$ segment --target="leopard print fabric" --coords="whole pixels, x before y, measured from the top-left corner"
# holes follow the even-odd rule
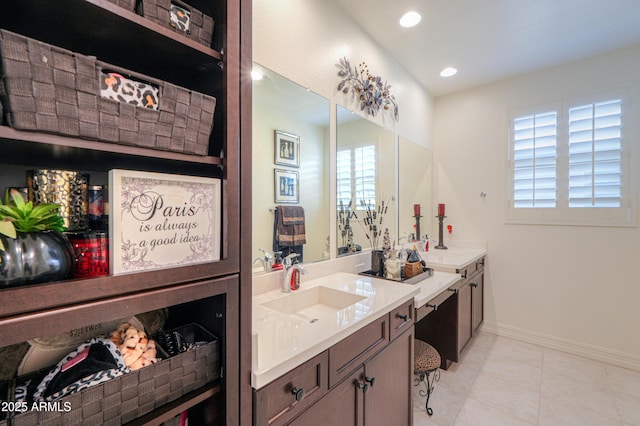
[[[111,340],[100,338],[94,338],[78,346],[76,350],[71,352],[54,367],[38,386],[34,394],[34,401],[54,401],[68,395],[76,393],[88,388],[123,375],[131,371],[125,365],[123,357],[119,350]],[[95,344],[103,345],[107,348],[112,357],[115,364],[115,368],[98,371],[88,375],[68,385],[62,389],[50,395],[46,395],[50,383],[56,375],[64,371],[65,364],[73,359],[86,349]]]
[[[119,102],[126,103],[158,111],[159,93],[159,89],[150,84],[132,80],[114,72],[107,72],[103,71],[101,74],[101,97],[111,99]]]

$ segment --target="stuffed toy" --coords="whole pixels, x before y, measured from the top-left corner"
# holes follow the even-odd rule
[[[129,323],[124,323],[111,333],[110,338],[113,343],[117,346],[124,359],[125,366],[134,370],[140,369],[145,366],[150,365],[158,361],[156,345],[154,341],[147,338],[146,333],[142,330]]]

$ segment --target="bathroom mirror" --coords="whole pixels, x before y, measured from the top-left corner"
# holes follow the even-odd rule
[[[432,232],[435,213],[433,209],[433,189],[432,185],[433,167],[432,152],[426,148],[399,136],[398,159],[398,232],[400,237],[413,235],[418,240],[423,236]],[[415,216],[417,208],[420,214],[418,232]]]
[[[382,248],[384,231],[388,227],[391,241],[397,239],[396,228],[395,184],[396,180],[395,134],[341,106],[337,106],[336,115],[337,122],[336,165],[336,195],[337,205],[336,220],[338,256],[352,253],[359,249]],[[348,217],[348,211],[356,212],[354,216]],[[377,225],[377,232],[372,229],[373,224]],[[374,223],[368,223],[372,218]]]
[[[264,271],[263,264],[257,259],[265,257],[261,249],[274,254],[274,210],[277,205],[290,206],[302,206],[304,210],[306,242],[302,247],[303,262],[307,263],[329,258],[329,230],[331,216],[329,212],[329,139],[330,104],[329,100],[300,86],[278,74],[258,65],[254,65],[254,69],[262,73],[262,79],[253,81],[252,122],[253,153],[252,157],[253,217],[252,255],[254,272]],[[276,182],[290,182],[289,189],[283,190]]]

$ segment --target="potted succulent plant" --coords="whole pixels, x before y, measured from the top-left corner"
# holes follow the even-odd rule
[[[62,233],[65,229],[63,218],[59,215],[59,206],[55,204],[41,204],[34,206],[31,201],[26,202],[21,194],[15,190],[7,190],[4,204],[0,203],[0,286],[37,283],[61,280],[69,277],[75,261],[72,248],[66,237]]]

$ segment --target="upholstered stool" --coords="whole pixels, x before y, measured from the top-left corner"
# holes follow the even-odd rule
[[[425,407],[427,412],[431,417],[433,410],[428,406],[429,402],[429,398],[434,389],[434,383],[440,379],[439,369],[441,362],[441,357],[437,350],[429,344],[419,339],[414,339],[414,374],[419,375],[416,379],[416,387],[421,383],[425,383],[427,391],[420,389],[419,392],[422,397],[426,396],[426,402]]]

